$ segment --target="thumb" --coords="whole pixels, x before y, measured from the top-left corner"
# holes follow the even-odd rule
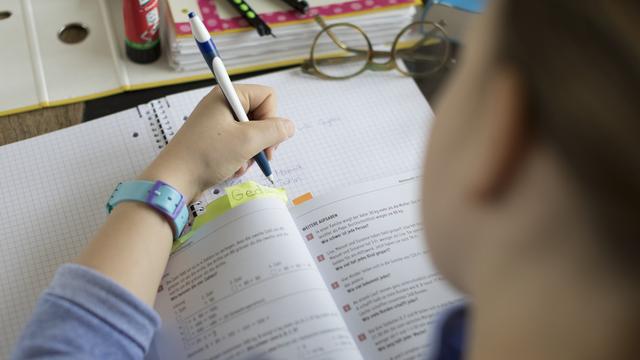
[[[248,136],[250,150],[255,154],[267,148],[282,142],[293,136],[295,130],[295,126],[293,122],[287,119],[279,118],[269,118],[265,119],[241,123]]]

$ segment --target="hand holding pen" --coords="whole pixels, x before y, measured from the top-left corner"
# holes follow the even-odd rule
[[[230,79],[222,60],[208,31],[199,17],[193,12],[189,12],[189,18],[193,35],[205,61],[214,75],[238,122],[248,122],[249,120]],[[273,184],[275,183],[271,168],[264,150],[255,155],[253,158],[269,181]]]

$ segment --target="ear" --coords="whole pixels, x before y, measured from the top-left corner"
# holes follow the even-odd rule
[[[526,103],[524,85],[520,75],[512,69],[498,69],[491,77],[487,84],[487,91],[484,97],[485,101],[481,109],[478,120],[481,124],[479,137],[477,138],[475,159],[476,165],[475,179],[472,180],[472,191],[476,197],[485,200],[495,199],[507,191],[517,174],[519,167],[526,153],[528,144]]]

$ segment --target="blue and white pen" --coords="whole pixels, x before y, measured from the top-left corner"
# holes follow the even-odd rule
[[[248,122],[249,120],[234,88],[221,58],[209,33],[202,21],[194,12],[190,12],[188,16],[190,21],[192,33],[201,52],[205,61],[213,73],[223,93],[234,113],[238,122]],[[269,181],[274,184],[274,179],[270,165],[264,151],[262,151],[253,158]]]

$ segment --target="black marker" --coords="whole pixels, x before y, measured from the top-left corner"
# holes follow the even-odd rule
[[[271,29],[260,17],[244,0],[227,0],[243,17],[250,25],[256,29],[260,36],[269,35],[275,37]]]
[[[306,14],[309,8],[309,4],[304,0],[281,0],[283,1],[297,11],[303,14]]]

